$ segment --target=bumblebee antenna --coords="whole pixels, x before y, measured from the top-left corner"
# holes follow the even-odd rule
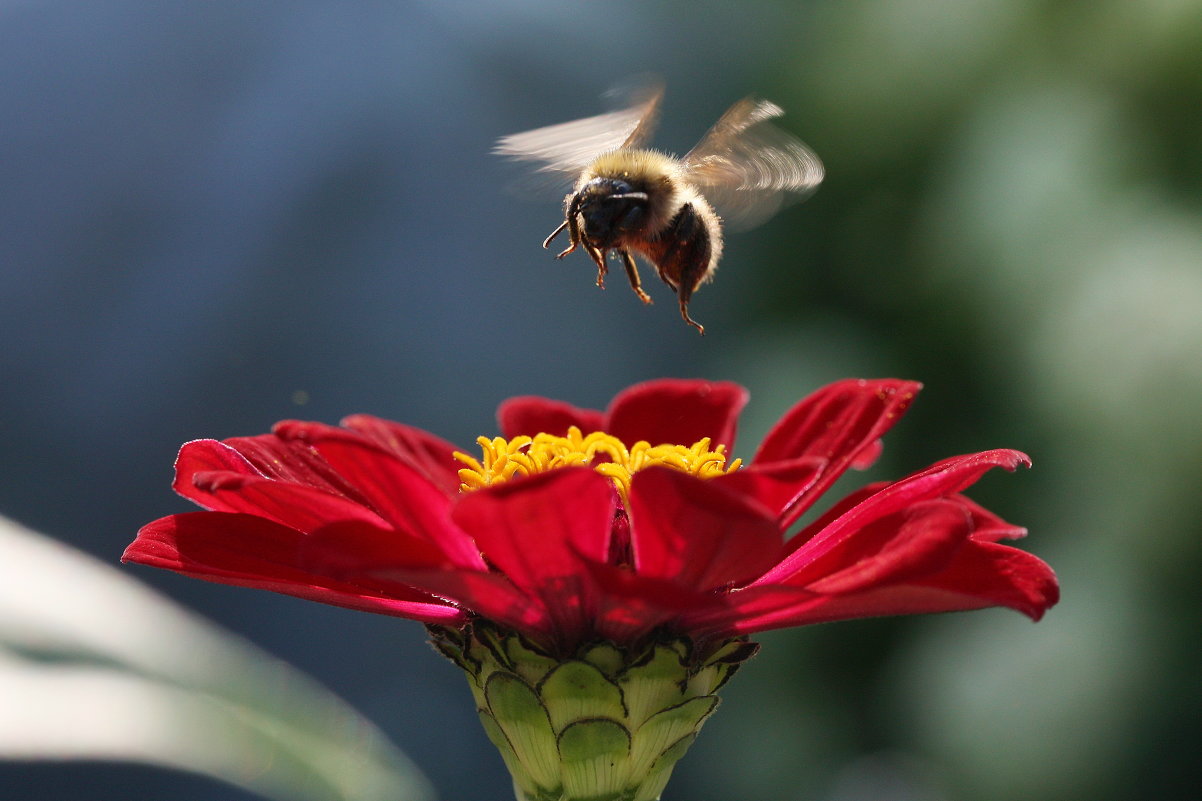
[[[568,227],[568,222],[565,220],[545,239],[542,245],[543,249],[549,249],[551,242]]]

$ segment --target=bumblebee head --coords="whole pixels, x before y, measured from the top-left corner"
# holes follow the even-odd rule
[[[597,177],[586,183],[573,198],[568,214],[579,214],[582,221],[584,234],[590,243],[599,248],[614,247],[624,236],[639,235],[646,225],[648,204],[650,200],[648,193],[620,178],[606,177]]]

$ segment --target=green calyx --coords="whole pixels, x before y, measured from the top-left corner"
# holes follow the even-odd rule
[[[513,776],[517,801],[653,801],[659,798],[676,762],[682,757],[720,701],[715,693],[758,647],[742,638],[712,645],[702,653],[687,639],[654,642],[629,650],[606,641],[586,645],[570,658],[553,658],[520,636],[479,622],[461,629],[430,627],[432,645],[466,671],[482,724]]]

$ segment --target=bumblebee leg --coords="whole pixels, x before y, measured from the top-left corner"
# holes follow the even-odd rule
[[[655,266],[660,276],[677,294],[680,312],[683,320],[704,335],[704,328],[689,316],[688,307],[691,297],[695,291],[706,279],[713,268],[712,260],[714,233],[710,226],[691,204],[685,204],[663,233],[648,244],[647,256]]]
[[[586,241],[584,245],[588,253],[598,267],[598,272],[596,281],[596,285],[600,288],[604,289],[604,280],[608,270],[606,259],[606,251],[597,248],[593,246]]]
[[[682,284],[676,289],[678,296],[680,313],[685,322],[698,330],[699,334],[704,335],[705,331],[704,327],[689,316],[688,307],[696,285],[690,285]]]
[[[704,327],[689,316],[688,309],[688,300],[683,297],[679,300],[679,305],[682,317],[686,323],[698,330],[699,334],[704,335],[705,331]]]
[[[563,223],[569,229],[569,246],[565,249],[556,255],[555,259],[562,259],[567,255],[573,252],[581,241],[577,231],[576,226],[569,222]]]
[[[629,250],[624,249],[619,251],[623,261],[628,279],[631,286],[637,297],[645,304],[649,305],[653,303],[652,299],[641,287],[641,283],[636,264],[632,255]]]
[[[575,250],[583,240],[580,230],[579,219],[580,196],[576,195],[571,197],[566,210],[564,222],[556,233],[566,227],[569,234],[569,246],[564,250],[556,255],[556,259],[561,259]],[[550,243],[550,238],[546,241]]]

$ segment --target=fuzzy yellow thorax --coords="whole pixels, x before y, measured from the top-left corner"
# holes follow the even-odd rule
[[[603,432],[594,432],[584,436],[578,427],[572,426],[565,437],[541,433],[532,437],[523,435],[512,439],[479,437],[476,442],[481,446],[482,458],[478,460],[464,453],[455,452],[454,457],[467,466],[457,472],[464,492],[504,481],[512,477],[532,475],[567,466],[589,466],[611,479],[625,504],[633,474],[646,467],[661,465],[704,478],[714,477],[737,470],[742,460],[736,459],[727,464],[726,446],[719,444],[711,450],[711,439],[706,437],[689,446],[670,444],[653,445],[643,440],[628,447],[618,438]]]

